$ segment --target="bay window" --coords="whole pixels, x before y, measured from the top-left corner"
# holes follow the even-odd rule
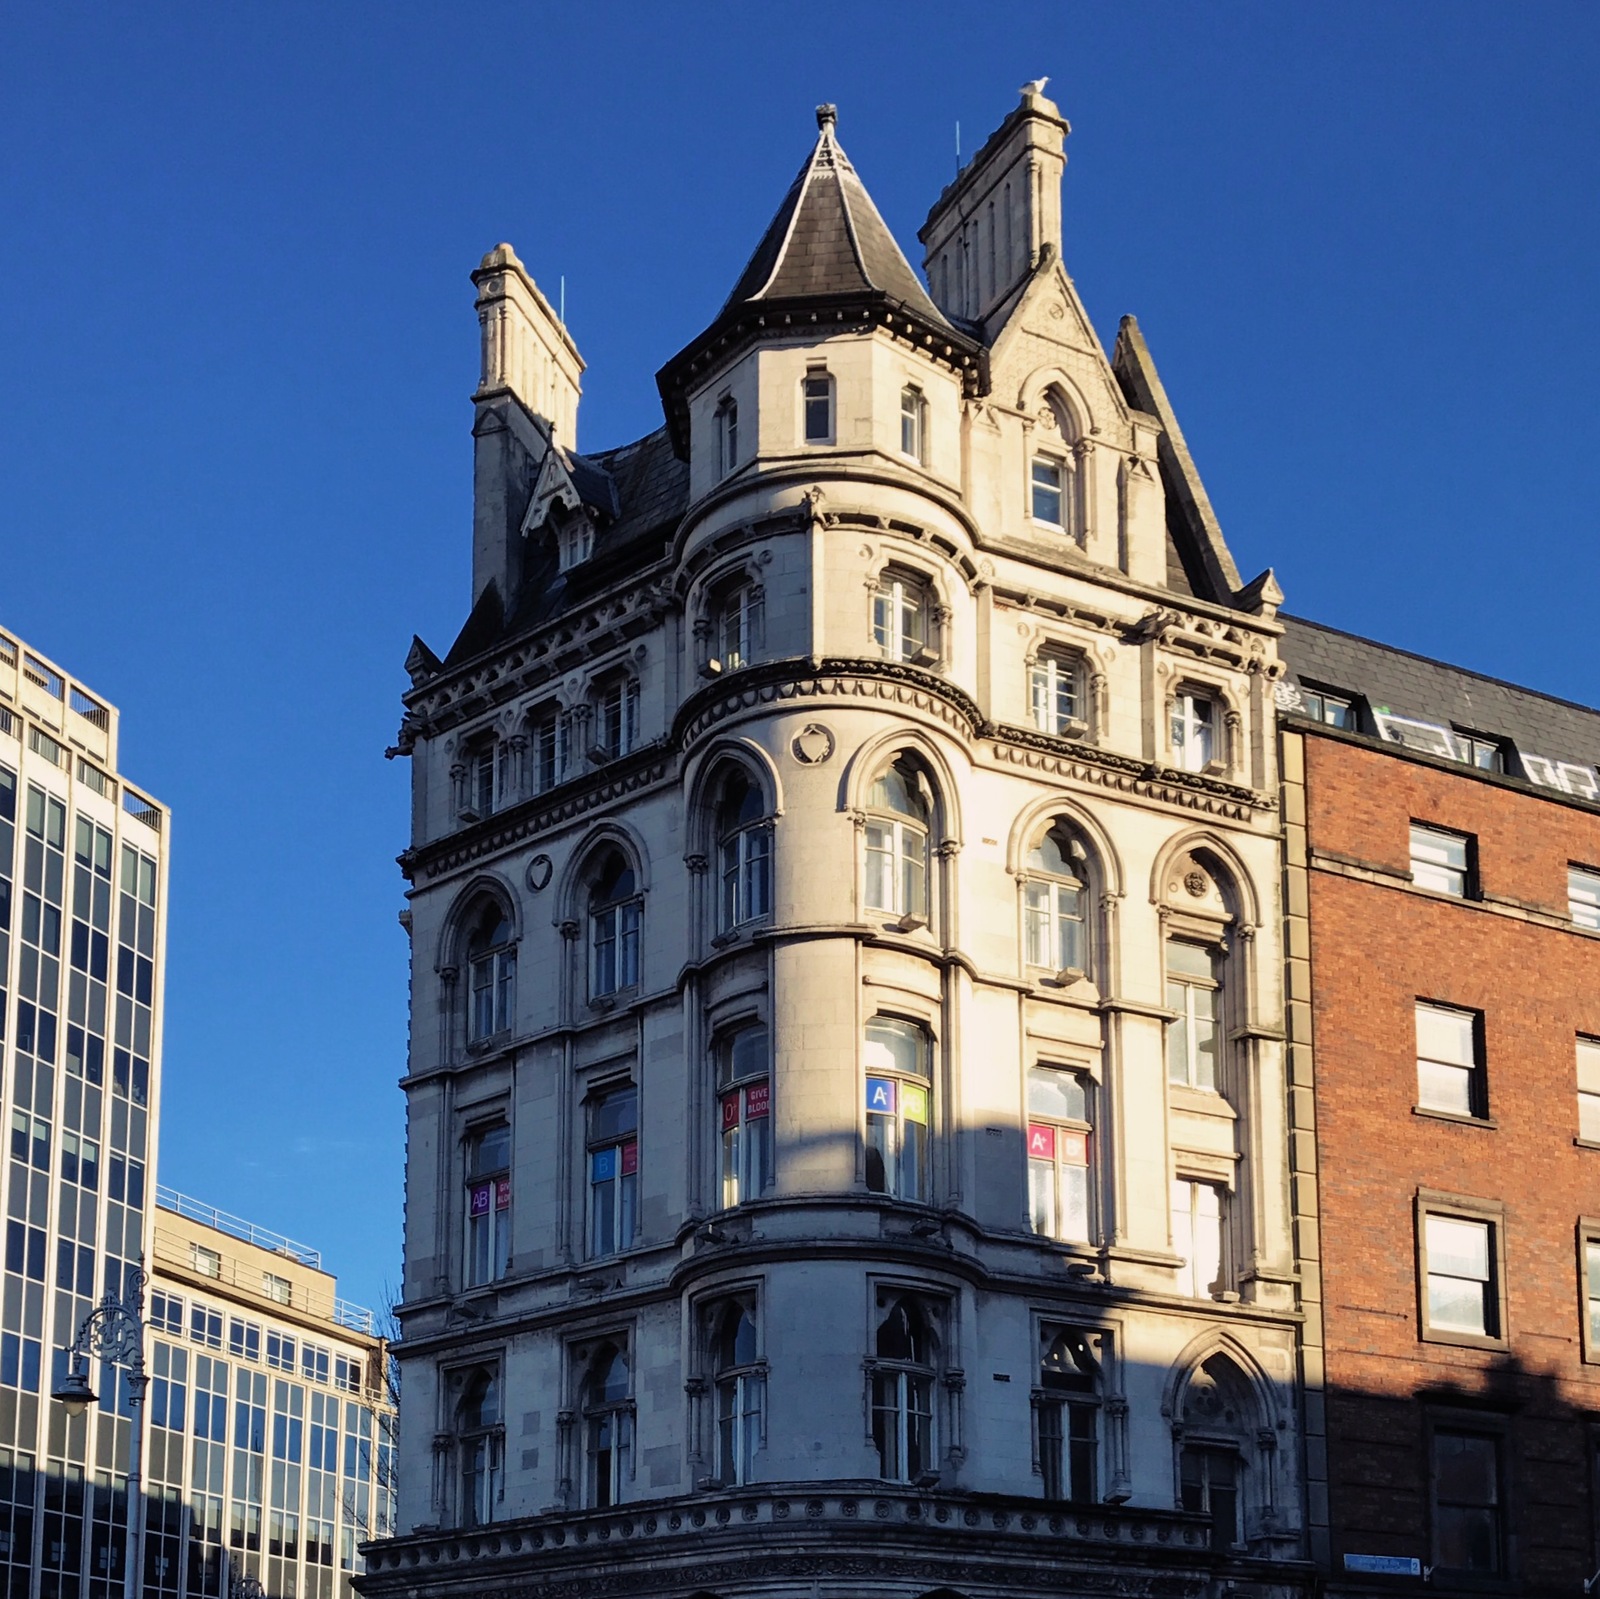
[[[866,1139],[866,1180],[869,1191],[887,1194],[903,1200],[925,1203],[929,1196],[931,1038],[917,1023],[880,1015],[867,1022],[864,1042]]]

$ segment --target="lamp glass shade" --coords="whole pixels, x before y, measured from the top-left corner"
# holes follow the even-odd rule
[[[97,1397],[88,1382],[87,1375],[81,1367],[73,1369],[53,1392],[53,1398],[62,1403],[68,1414],[75,1417],[84,1414]]]

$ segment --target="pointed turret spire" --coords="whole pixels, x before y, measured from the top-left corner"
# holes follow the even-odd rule
[[[816,107],[818,138],[724,306],[722,316],[741,305],[837,294],[883,293],[941,328],[950,326],[923,288],[836,138],[837,107],[827,103]]]
[[[905,257],[837,140],[837,107],[825,103],[816,108],[818,134],[813,147],[714,322],[660,370],[657,377],[675,450],[686,457],[688,445],[687,393],[709,362],[750,338],[791,337],[799,326],[884,327],[960,373],[967,386],[980,382],[984,347],[969,333],[957,327],[938,309]]]

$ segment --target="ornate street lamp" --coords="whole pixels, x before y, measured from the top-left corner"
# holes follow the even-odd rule
[[[125,1599],[139,1599],[142,1586],[142,1411],[148,1381],[144,1356],[143,1300],[146,1275],[141,1266],[130,1270],[125,1298],[119,1300],[109,1287],[100,1302],[85,1318],[67,1352],[70,1369],[52,1393],[70,1416],[82,1416],[99,1397],[88,1380],[88,1361],[94,1359],[128,1367],[132,1432],[128,1472],[124,1590]]]

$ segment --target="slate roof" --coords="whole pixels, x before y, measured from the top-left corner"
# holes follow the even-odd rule
[[[1519,754],[1593,767],[1600,766],[1600,711],[1308,621],[1279,613],[1286,630],[1280,648],[1293,676],[1303,684],[1364,698],[1368,709],[1386,710],[1399,716],[1508,740]]]
[[[662,558],[665,546],[688,504],[688,464],[676,455],[665,426],[629,445],[588,455],[565,452],[563,457],[585,502],[616,513],[597,528],[591,557],[563,574],[552,541],[533,539],[527,545],[523,581],[508,606],[494,583],[487,586],[445,658],[445,667],[454,666],[494,646],[498,641],[543,624],[588,595]]]
[[[818,109],[819,137],[718,316],[719,320],[744,305],[836,295],[885,294],[936,327],[955,330],[924,290],[836,138],[834,110],[827,105]]]

